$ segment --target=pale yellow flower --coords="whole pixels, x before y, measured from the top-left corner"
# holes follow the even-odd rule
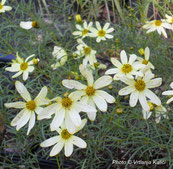
[[[0,13],[5,13],[3,12],[12,10],[12,7],[8,6],[6,6],[4,5],[6,1],[7,0],[2,0],[0,3]]]

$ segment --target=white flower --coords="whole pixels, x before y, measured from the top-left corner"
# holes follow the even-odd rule
[[[161,35],[162,33],[164,37],[167,38],[167,34],[166,33],[165,28],[170,29],[171,29],[171,25],[164,20],[153,20],[151,21],[146,23],[143,27],[144,29],[148,29],[146,33],[149,33],[157,30],[157,32]]]
[[[172,29],[173,31],[173,16],[170,16],[166,14],[165,17],[166,17],[166,21],[171,24]]]
[[[51,118],[51,117],[54,113],[55,115],[50,125],[51,131],[57,130],[59,127],[63,122],[65,119],[65,124],[69,132],[72,134],[75,132],[76,127],[80,126],[81,124],[81,118],[79,114],[81,112],[90,112],[95,113],[96,111],[96,109],[91,106],[87,105],[84,104],[78,101],[80,97],[80,95],[78,95],[78,96],[73,93],[72,93],[68,96],[63,98],[59,97],[52,99],[52,101],[56,101],[57,102],[50,105],[43,109],[43,110],[38,116],[38,120],[47,119]]]
[[[18,56],[18,53],[16,54],[17,56],[16,60],[11,63],[11,67],[8,67],[4,69],[7,71],[13,72],[17,72],[16,74],[11,77],[14,78],[15,78],[19,76],[23,73],[23,79],[24,81],[27,80],[29,73],[33,71],[34,70],[34,66],[31,65],[35,64],[33,62],[33,60],[29,61],[28,60],[36,55],[34,55],[34,54],[28,57],[24,60],[24,59]]]
[[[169,91],[165,91],[161,94],[163,95],[167,95],[172,97],[169,99],[168,99],[166,103],[168,104],[172,102],[173,100],[173,90],[168,90]],[[171,88],[173,89],[173,81],[170,85]]]
[[[91,21],[88,25],[86,21],[84,21],[83,26],[83,28],[81,25],[77,24],[76,27],[78,30],[79,31],[74,31],[72,34],[79,37],[82,37],[82,39],[90,35],[90,30],[92,27],[93,23]]]
[[[147,46],[145,49],[144,55],[144,59],[140,57],[137,57],[137,60],[141,61],[139,62],[141,63],[148,66],[149,68],[154,69],[155,69],[152,63],[150,61],[149,63],[150,54],[150,50]],[[144,67],[144,69],[145,69],[145,68]],[[142,72],[143,72],[143,71],[142,70]]]
[[[73,53],[77,54],[77,56],[81,57],[85,57],[83,60],[83,64],[86,66],[88,63],[88,61],[90,65],[93,66],[95,62],[96,63],[97,62],[96,57],[96,51],[91,48],[85,44],[82,40],[83,39],[79,39],[76,41],[80,44],[77,46],[77,51],[76,51]]]
[[[52,54],[55,59],[56,57],[56,63],[51,65],[52,69],[54,70],[61,66],[62,66],[66,63],[68,56],[67,58],[67,54],[66,51],[62,48],[58,46],[55,46],[53,51]]]
[[[108,39],[112,39],[113,37],[113,35],[108,34],[114,31],[114,28],[109,28],[110,24],[111,23],[106,23],[103,28],[101,26],[99,22],[97,20],[96,22],[96,28],[91,28],[91,32],[93,32],[89,35],[92,37],[98,37],[96,38],[96,42],[98,42],[98,43],[102,40],[104,40],[105,42],[106,38]]]
[[[40,92],[34,100],[31,99],[31,96],[24,85],[21,82],[17,81],[15,82],[15,86],[17,90],[21,96],[26,102],[20,102],[22,101],[11,103],[5,103],[5,107],[10,108],[17,108],[22,109],[16,117],[12,120],[11,124],[12,126],[16,126],[16,129],[17,131],[21,128],[29,121],[29,125],[28,129],[27,134],[28,135],[30,131],[34,126],[35,122],[35,113],[38,114],[42,111],[43,108],[40,106],[44,105],[49,104],[49,101],[45,98],[47,94],[47,88],[46,86],[42,88]]]
[[[112,81],[112,78],[109,76],[103,76],[98,79],[94,82],[92,72],[87,69],[86,69],[84,65],[80,65],[79,69],[80,69],[81,74],[86,78],[88,84],[86,85],[74,80],[63,80],[62,83],[64,86],[70,89],[77,89],[77,91],[73,92],[74,94],[82,96],[81,103],[82,101],[85,105],[89,105],[88,104],[95,108],[95,104],[101,111],[106,112],[107,110],[107,102],[109,103],[113,103],[115,102],[115,98],[106,92],[102,90],[98,90],[104,87],[109,85]],[[91,111],[87,112],[88,118],[93,121],[94,119],[95,121],[96,113],[97,112],[89,112]]]
[[[130,85],[124,88],[119,91],[119,95],[126,95],[130,94],[130,99],[129,103],[131,107],[137,106],[136,105],[139,99],[139,101],[143,109],[148,112],[150,109],[150,108],[147,102],[146,97],[150,99],[152,102],[153,103],[157,105],[160,105],[161,103],[160,99],[150,90],[148,89],[154,88],[160,86],[162,82],[162,78],[158,78],[152,79],[154,78],[154,74],[153,74],[149,71],[147,71],[144,75],[144,77],[138,77],[137,80],[129,79],[127,78],[121,79],[125,84]]]
[[[48,147],[54,145],[50,153],[50,155],[51,157],[57,155],[63,148],[64,147],[65,152],[65,156],[68,157],[72,154],[73,150],[73,145],[75,145],[80,148],[86,148],[87,146],[86,142],[82,139],[74,135],[69,133],[66,126],[65,125],[64,121],[61,126],[61,128],[58,128],[57,131],[59,135],[57,136],[52,137],[44,141],[39,145],[42,147]],[[82,129],[86,123],[88,121],[85,119],[83,119],[80,126],[76,129],[74,133],[75,133]]]
[[[4,5],[6,1],[7,0],[2,0],[0,3],[0,13],[4,13],[5,11],[9,11],[13,8],[9,6],[4,6]]]
[[[127,56],[125,51],[123,51],[125,50],[121,51],[120,55],[121,61],[123,63],[120,63],[117,59],[113,58],[111,58],[111,60],[112,64],[117,68],[113,68],[106,71],[105,74],[115,74],[114,76],[114,80],[119,80],[124,77],[127,77],[131,79],[135,78],[132,76],[134,75],[139,76],[143,76],[143,73],[139,71],[138,70],[146,66],[144,66],[144,65],[138,62],[135,62],[137,57],[137,56],[133,54],[131,56],[130,54],[129,62]]]
[[[21,21],[20,23],[20,27],[24,29],[28,30],[32,28],[39,28],[39,26],[37,22],[35,21],[28,21],[24,22],[26,21]]]
[[[142,111],[143,117],[144,119],[148,119],[154,111],[155,114],[155,122],[158,123],[160,122],[162,115],[163,117],[168,119],[168,117],[166,113],[167,112],[166,108],[161,105],[157,105],[153,104],[150,100],[150,102],[148,102],[148,104],[150,108],[150,110],[148,112],[144,110]]]

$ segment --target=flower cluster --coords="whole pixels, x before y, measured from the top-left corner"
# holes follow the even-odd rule
[[[120,59],[112,57],[111,62],[114,67],[105,71],[105,75],[98,77],[94,76],[95,65],[97,64],[96,54],[97,52],[91,44],[89,45],[83,41],[90,37],[90,43],[93,39],[98,43],[114,38],[111,34],[114,30],[114,28],[110,28],[110,24],[108,22],[102,27],[98,21],[95,22],[96,27],[93,26],[93,22],[82,22],[82,20],[79,16],[75,16],[79,23],[75,25],[77,30],[72,33],[77,39],[76,51],[72,52],[75,59],[80,58],[84,58],[82,64],[79,65],[79,70],[81,75],[85,81],[66,79],[62,80],[62,85],[67,88],[73,90],[71,93],[66,94],[50,99],[47,98],[48,89],[45,85],[34,99],[33,99],[25,86],[20,81],[16,81],[15,84],[16,89],[25,102],[20,101],[11,103],[5,103],[5,107],[10,108],[22,109],[11,122],[11,126],[15,126],[17,131],[23,127],[28,123],[28,127],[27,136],[35,124],[36,119],[39,121],[47,119],[52,119],[50,125],[51,131],[56,131],[58,135],[47,139],[40,144],[41,147],[46,147],[53,146],[49,156],[55,156],[64,148],[65,156],[69,157],[73,151],[73,144],[81,148],[86,148],[87,144],[84,140],[74,135],[86,125],[87,119],[81,119],[81,113],[85,112],[90,121],[95,121],[97,112],[107,112],[108,108],[108,103],[112,104],[116,102],[115,98],[103,89],[109,86],[113,80],[123,82],[126,86],[117,93],[121,96],[130,95],[129,104],[131,107],[135,107],[139,100],[139,102],[142,107],[142,114],[144,119],[148,119],[154,111],[155,115],[155,120],[158,124],[162,116],[168,119],[167,111],[165,107],[163,107],[159,98],[152,90],[162,84],[162,78],[155,78],[155,76],[152,72],[155,68],[153,64],[149,61],[150,57],[150,51],[148,47],[140,51],[144,56],[144,58],[140,57],[135,54],[130,54],[129,57],[123,49],[120,53]],[[4,70],[15,73],[11,78],[16,78],[22,74],[23,74],[23,80],[27,81],[29,73],[34,72],[34,67],[39,61],[39,59],[33,58],[34,54],[25,59],[19,56],[17,51],[16,59],[12,61],[11,66]],[[144,28],[148,29],[147,33],[157,30],[159,34],[163,34],[166,38],[168,36],[163,28],[173,29],[171,24],[173,19],[166,15],[167,20],[155,20],[144,25]],[[55,46],[52,53],[54,59],[56,59],[56,63],[49,65],[54,70],[65,64],[69,56],[67,52],[63,47]],[[27,31],[32,28],[39,28],[39,24],[35,21],[20,22],[20,27],[27,30]],[[0,3],[0,12],[5,12],[5,10],[11,10],[9,6],[4,6],[5,0]],[[164,95],[173,95],[173,91],[169,90],[162,93]],[[169,103],[173,101],[173,96],[166,102]],[[173,88],[173,81],[169,87]],[[113,74],[113,78],[109,76]]]

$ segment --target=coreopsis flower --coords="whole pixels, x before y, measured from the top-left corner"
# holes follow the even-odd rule
[[[143,27],[145,29],[147,29],[147,32],[145,33],[149,33],[157,30],[157,32],[161,35],[162,33],[164,37],[167,38],[167,34],[166,33],[165,28],[167,29],[171,29],[171,25],[164,20],[153,20],[151,21],[146,23]]]
[[[150,53],[150,49],[147,47],[146,46],[144,53],[144,59],[140,57],[137,57],[137,60],[141,63],[145,65],[146,65],[152,69],[154,69],[154,67],[152,63],[150,61],[149,63]]]
[[[92,66],[97,62],[96,57],[96,51],[94,50],[90,47],[85,44],[82,40],[83,39],[79,39],[76,41],[80,44],[77,46],[77,51],[73,52],[79,57],[85,57],[83,60],[83,64],[86,66],[88,63]]]
[[[173,15],[171,16],[170,16],[166,14],[165,17],[166,17],[166,21],[171,24],[172,29],[173,31]]]
[[[152,79],[154,78],[154,74],[153,74],[149,71],[147,71],[144,75],[143,77],[138,77],[136,80],[134,79],[125,78],[119,79],[123,82],[128,85],[128,86],[124,88],[119,91],[119,95],[123,96],[126,95],[130,94],[130,99],[129,103],[131,107],[135,107],[138,101],[138,99],[143,109],[148,112],[150,109],[150,108],[147,102],[146,97],[150,99],[152,102],[153,103],[157,105],[161,105],[161,101],[160,100],[150,89],[160,86],[162,82],[162,78],[158,78]]]
[[[35,113],[38,114],[42,111],[43,108],[41,106],[48,104],[49,104],[49,100],[46,99],[47,91],[47,87],[45,86],[43,87],[35,99],[32,99],[31,96],[26,88],[21,82],[17,81],[16,80],[15,85],[16,89],[21,96],[26,102],[18,101],[20,102],[8,103],[4,103],[5,107],[10,108],[17,108],[22,109],[16,117],[12,120],[11,125],[12,126],[16,126],[16,130],[18,131],[21,128],[29,121],[29,125],[28,129],[27,134],[28,135],[30,131],[34,126],[35,122]]]
[[[65,156],[68,157],[72,154],[73,150],[73,145],[75,145],[80,148],[86,148],[87,146],[86,142],[82,139],[74,135],[76,133],[84,127],[87,121],[86,119],[83,119],[80,126],[75,130],[74,134],[69,133],[66,126],[64,122],[62,123],[61,128],[58,128],[57,131],[59,135],[57,136],[52,137],[44,141],[39,145],[42,147],[48,147],[54,145],[54,146],[51,151],[50,154],[51,157],[57,155],[63,148],[64,147],[65,152]]]
[[[163,95],[167,95],[172,97],[169,99],[168,99],[166,103],[168,104],[172,102],[173,100],[173,90],[168,90],[169,91],[165,91],[161,94]],[[173,89],[173,81],[170,85],[171,88]]]
[[[35,54],[31,55],[25,59],[25,60],[18,55],[18,53],[16,53],[16,57],[17,56],[15,61],[12,61],[11,66],[12,67],[8,67],[4,69],[7,71],[13,72],[17,72],[16,74],[11,77],[14,78],[15,78],[21,75],[22,73],[23,75],[23,79],[24,81],[28,79],[28,77],[29,73],[30,73],[34,70],[34,66],[31,65],[35,64],[33,62],[33,60],[28,61],[30,60],[29,59],[35,56]]]
[[[4,13],[6,11],[10,11],[12,8],[13,7],[7,6],[4,5],[6,1],[7,0],[2,0],[0,3],[0,13]]]
[[[82,21],[82,18],[80,14],[77,14],[75,17],[76,21],[79,23],[83,22]]]
[[[21,21],[20,23],[20,27],[24,29],[28,30],[32,28],[39,28],[39,26],[37,22],[35,21],[28,21],[24,22],[26,21]]]
[[[53,51],[52,54],[55,59],[56,57],[56,63],[52,64],[51,66],[53,70],[57,69],[58,67],[63,66],[66,62],[68,57],[66,51],[62,48],[58,46],[55,46]]]
[[[112,77],[110,76],[103,76],[98,79],[94,82],[94,79],[91,71],[87,69],[84,65],[80,65],[79,67],[81,74],[85,77],[87,81],[87,85],[85,85],[77,81],[73,80],[63,80],[62,83],[64,86],[70,89],[77,89],[77,91],[73,92],[76,96],[80,95],[82,97],[81,100],[85,105],[89,105],[88,104],[95,108],[97,106],[99,110],[103,111],[103,112],[107,111],[107,102],[109,103],[113,103],[115,102],[115,98],[106,92],[100,89],[111,84],[112,80]],[[96,117],[96,112],[92,112],[88,111],[87,113],[88,117],[91,121],[94,121]]]
[[[93,23],[91,21],[88,25],[86,21],[84,21],[83,26],[82,26],[78,24],[77,23],[76,27],[78,30],[79,31],[74,31],[72,34],[78,37],[81,37],[82,39],[90,35],[90,30],[92,27]]]
[[[79,114],[81,112],[90,112],[95,113],[96,111],[96,109],[91,106],[78,101],[80,99],[80,95],[77,96],[73,93],[72,93],[63,98],[59,97],[53,99],[50,101],[55,101],[55,103],[53,103],[45,108],[43,110],[38,116],[38,120],[47,119],[51,118],[51,117],[54,113],[55,115],[50,125],[51,131],[54,131],[58,129],[63,122],[64,120],[68,131],[72,134],[76,131],[74,130],[81,125],[81,118]]]
[[[129,60],[128,62],[128,60],[126,52],[123,49],[120,54],[120,58],[122,63],[120,63],[117,59],[113,58],[111,58],[111,60],[112,64],[117,68],[112,68],[106,71],[105,74],[115,74],[113,78],[115,79],[113,80],[119,80],[124,77],[127,77],[131,79],[135,78],[133,76],[133,75],[140,76],[144,75],[143,74],[141,71],[137,71],[140,69],[144,67],[145,67],[145,66],[138,62],[136,62],[137,56],[134,54],[130,55]]]
[[[98,44],[101,40],[105,41],[107,37],[107,39],[112,39],[113,37],[113,35],[108,34],[114,31],[114,28],[109,28],[110,24],[111,23],[106,23],[103,28],[101,26],[99,22],[97,20],[96,22],[96,28],[91,28],[91,32],[90,36],[93,37],[98,37],[96,38],[96,42],[98,42]]]
[[[150,108],[150,110],[148,112],[144,110],[142,110],[143,117],[144,119],[148,119],[151,115],[153,113],[155,113],[155,122],[158,123],[160,122],[162,116],[167,119],[169,119],[166,113],[167,112],[166,108],[161,105],[157,105],[153,104],[150,100],[148,103],[148,104]]]

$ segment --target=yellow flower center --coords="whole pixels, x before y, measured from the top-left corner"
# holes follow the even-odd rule
[[[84,29],[82,32],[82,35],[86,35],[88,33],[88,29]]]
[[[148,61],[147,60],[143,60],[142,63],[143,64],[147,65],[148,63]]]
[[[4,8],[3,7],[3,6],[0,2],[0,9]]]
[[[88,47],[84,47],[84,52],[86,55],[90,54],[91,50],[92,49]]]
[[[139,91],[143,91],[145,89],[146,85],[144,81],[142,80],[137,80],[135,83],[135,88]]]
[[[39,26],[37,22],[35,21],[32,22],[32,27],[35,28],[39,28]]]
[[[99,30],[98,32],[98,36],[103,37],[105,36],[106,32],[103,30]]]
[[[122,68],[121,69],[123,73],[128,73],[132,71],[132,66],[129,64],[124,64]]]
[[[153,110],[154,108],[154,104],[153,104],[150,102],[148,102],[148,104],[150,108],[150,110]]]
[[[24,62],[20,65],[20,69],[22,70],[26,70],[28,67],[28,63]]]
[[[62,101],[62,106],[66,108],[69,108],[72,104],[72,102],[70,98],[66,97],[67,98],[63,98]]]
[[[85,90],[86,94],[89,96],[93,96],[95,92],[95,90],[92,86],[88,86]]]
[[[155,23],[156,26],[161,26],[162,23],[161,20],[156,20]]]
[[[30,100],[32,101],[28,101],[26,104],[26,107],[27,109],[32,111],[35,110],[36,106],[36,104],[34,100]]]
[[[61,135],[62,138],[66,140],[68,140],[71,136],[72,134],[69,133],[67,129],[63,129],[65,130],[62,130]]]

